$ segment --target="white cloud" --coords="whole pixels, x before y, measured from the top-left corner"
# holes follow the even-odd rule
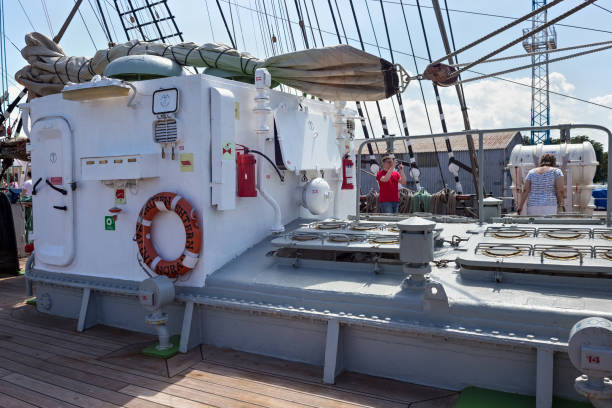
[[[464,84],[464,88],[472,129],[530,126],[531,88],[493,79]],[[596,106],[550,93],[551,113],[551,124],[574,123],[589,123],[612,127],[612,110]],[[413,82],[403,96],[405,110],[410,134],[426,134],[430,132],[417,84]],[[456,131],[464,129],[462,117],[454,87],[439,88],[449,131]],[[550,76],[550,90],[573,96],[576,88],[563,74],[554,71]],[[427,99],[429,111],[434,132],[441,132],[441,126],[431,86],[425,80],[423,84]],[[382,113],[386,116],[391,133],[399,134],[404,133],[399,130],[390,99],[380,102]],[[380,136],[380,123],[375,103],[367,103],[377,137]],[[606,136],[601,132],[585,130],[574,130],[573,134],[586,134],[607,145]],[[590,101],[604,105],[612,106],[612,94],[590,98]],[[532,84],[530,76],[512,80],[528,85]]]

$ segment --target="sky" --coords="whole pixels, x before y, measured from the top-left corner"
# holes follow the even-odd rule
[[[606,106],[598,106],[551,93],[551,124],[570,123],[592,123],[612,127],[612,82],[609,78],[612,49],[601,52],[550,64],[550,90]],[[284,53],[305,48],[299,25],[295,0],[219,0],[238,48],[261,58],[277,53]],[[422,72],[427,64],[427,51],[415,0],[403,0],[406,21],[399,0],[383,0],[393,57],[390,53],[383,19],[380,0],[352,0],[366,51],[402,65],[410,73]],[[485,79],[465,84],[464,89],[472,128],[491,128],[530,125],[531,88],[497,79]],[[4,0],[7,43],[7,62],[12,94],[19,89],[12,75],[26,63],[17,49],[24,46],[24,34],[36,30],[48,36],[57,32],[74,4],[74,0]],[[512,21],[506,17],[516,18],[531,11],[531,0],[447,0],[456,47],[461,47]],[[359,48],[358,34],[348,0],[300,0],[310,47],[336,45],[338,41],[328,3],[333,6],[342,41]],[[231,43],[215,0],[167,0],[186,41]],[[612,40],[612,0],[599,0],[595,3],[608,10],[591,5],[561,22],[575,27],[556,25],[558,48]],[[92,56],[97,49],[105,49],[108,42],[97,14],[97,0],[85,0],[60,43],[68,56]],[[417,81],[412,81],[402,96],[410,133],[414,135],[431,133]],[[459,62],[470,62],[520,36],[531,23],[525,22],[459,55]],[[445,55],[443,45],[430,0],[421,0],[424,23],[432,57],[436,59]],[[463,123],[455,91],[453,87],[441,89],[441,99],[450,131],[463,130]],[[111,35],[116,43],[127,39],[114,7],[115,0],[99,0],[109,21]],[[428,81],[422,82],[433,132],[440,132],[441,128],[432,87]],[[505,62],[484,64],[473,68],[478,72],[490,73],[529,63],[530,57]],[[394,97],[380,103],[389,124],[390,133],[402,134],[395,114],[396,101]],[[567,0],[549,10],[549,20],[578,5],[583,0]],[[501,77],[526,85],[531,83],[531,69],[506,74]],[[376,137],[382,134],[375,104],[367,103]],[[573,134],[586,134],[607,145],[607,140],[601,132],[575,130]],[[516,55],[525,53],[519,42],[500,55]],[[270,37],[260,27],[269,25],[279,41],[272,49]],[[287,24],[280,19],[281,12],[286,19],[285,4],[288,10],[293,40]],[[418,66],[413,61],[407,28],[411,37]],[[132,4],[144,4],[144,0],[132,0]],[[312,24],[307,21],[305,2]],[[315,21],[315,11],[321,31]],[[444,9],[446,1],[439,0]],[[476,75],[469,73],[463,79]]]

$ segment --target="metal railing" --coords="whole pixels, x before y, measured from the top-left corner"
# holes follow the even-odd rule
[[[383,141],[392,143],[398,141],[442,137],[453,137],[469,135],[478,135],[479,144],[478,153],[478,189],[479,223],[484,223],[483,212],[484,204],[483,199],[484,171],[484,148],[483,144],[484,134],[500,133],[512,131],[519,132],[541,131],[548,130],[557,130],[568,131],[571,129],[591,129],[603,131],[607,134],[608,140],[608,152],[612,146],[612,132],[607,128],[603,126],[590,124],[565,124],[558,125],[531,127],[516,127],[493,129],[476,129],[454,132],[408,136],[386,137],[383,139],[364,139],[359,145],[356,157],[356,163],[362,163],[362,150],[364,145]],[[361,172],[357,170],[356,175],[356,210],[355,215],[356,221],[360,221],[360,198]],[[606,211],[606,227],[612,227],[612,206],[608,205]],[[607,175],[612,174],[612,161],[608,161]]]

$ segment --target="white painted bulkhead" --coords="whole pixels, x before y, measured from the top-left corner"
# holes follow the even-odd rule
[[[64,100],[60,94],[35,99],[29,104],[31,133],[31,149],[34,159],[33,180],[42,179],[35,197],[34,227],[35,246],[56,233],[42,227],[52,218],[73,214],[75,222],[73,238],[66,234],[66,245],[73,240],[74,257],[66,262],[51,262],[37,246],[36,269],[80,275],[138,281],[148,277],[137,261],[138,248],[133,238],[140,209],[150,197],[159,192],[173,192],[185,197],[198,212],[202,233],[202,248],[199,261],[192,271],[176,281],[179,286],[203,287],[208,275],[269,235],[274,216],[271,206],[259,195],[254,198],[235,197],[235,209],[218,210],[211,197],[211,157],[222,152],[211,152],[211,90],[234,99],[234,104],[225,103],[222,122],[214,128],[229,133],[221,138],[256,149],[260,148],[255,131],[257,122],[254,112],[256,91],[252,85],[201,75],[193,75],[133,83],[138,91],[130,108],[126,97],[81,101]],[[275,116],[287,116],[278,122],[292,123],[287,117],[295,117],[293,129],[284,125],[278,136],[286,146],[281,150],[293,153],[307,169],[309,164],[322,162],[327,164],[307,172],[308,178],[324,175],[333,192],[339,191],[339,215],[346,216],[354,207],[354,190],[338,190],[341,179],[341,154],[337,146],[334,125],[334,105],[270,90],[270,105]],[[73,198],[66,202],[67,212],[51,208],[62,195],[50,189],[43,180],[58,176],[42,164],[53,148],[41,141],[41,124],[49,122],[51,116],[71,129],[73,170],[77,188],[72,192],[69,185],[62,185]],[[303,210],[299,203],[303,182],[299,164],[290,163],[292,171],[284,171],[285,180],[282,184],[272,166],[265,162],[262,180],[266,190],[279,204],[284,225],[296,219]],[[178,88],[179,102],[176,114],[178,138],[173,160],[171,148],[166,146],[163,159],[160,145],[154,141],[153,128],[156,117],[151,111],[154,90]],[[167,259],[175,259],[183,250],[185,234],[182,224],[173,213],[157,214],[153,226],[153,242],[160,255]],[[111,207],[122,208],[115,221],[115,230],[105,229],[105,217],[112,216]],[[265,144],[265,153],[274,161],[275,147],[272,134]],[[326,154],[320,161],[294,146],[314,146],[313,154]],[[125,204],[116,203],[114,188],[125,188]],[[320,218],[332,216],[333,204]]]

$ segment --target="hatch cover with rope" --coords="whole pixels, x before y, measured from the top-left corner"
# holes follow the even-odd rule
[[[194,268],[198,260],[201,247],[201,232],[196,212],[186,199],[177,194],[169,192],[161,192],[150,198],[142,208],[136,226],[136,240],[140,254],[144,262],[151,270],[160,275],[165,275],[172,279],[185,274]],[[186,243],[182,254],[176,260],[164,260],[159,256],[152,243],[151,230],[153,218],[160,212],[173,212],[177,214],[184,225],[186,236]]]

